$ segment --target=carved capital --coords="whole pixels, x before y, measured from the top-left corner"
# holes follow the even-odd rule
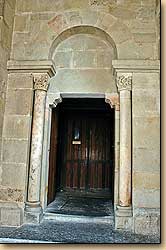
[[[119,95],[116,93],[106,93],[105,96],[105,102],[109,104],[111,107],[111,108],[115,108],[116,111],[119,111],[120,110],[120,106]]]
[[[48,78],[49,80],[48,74],[41,74],[37,73],[33,75],[34,77],[34,90],[38,90],[47,91],[48,89],[49,84],[48,82]]]
[[[124,75],[117,76],[117,83],[118,91],[127,90],[131,91],[132,87],[132,74],[122,74]]]

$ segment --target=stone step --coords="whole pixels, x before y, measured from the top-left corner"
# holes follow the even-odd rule
[[[91,216],[75,215],[65,214],[51,213],[45,212],[42,220],[44,221],[49,220],[55,220],[57,222],[69,222],[86,223],[103,223],[112,224],[110,225],[114,226],[114,217],[113,215],[109,216]]]

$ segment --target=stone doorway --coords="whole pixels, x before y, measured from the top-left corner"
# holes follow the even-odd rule
[[[115,134],[114,121],[114,109],[111,109],[110,105],[105,102],[105,99],[99,98],[64,98],[62,103],[59,104],[57,108],[52,110],[52,118],[50,147],[49,164],[48,194],[47,201],[48,206],[45,212],[63,213],[88,215],[90,210],[93,215],[99,214],[104,215],[112,213],[113,209],[114,191],[114,139]],[[96,212],[95,206],[96,202],[100,205]]]

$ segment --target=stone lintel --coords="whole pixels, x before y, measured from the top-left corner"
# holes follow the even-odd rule
[[[51,77],[53,77],[56,73],[55,66],[53,62],[54,61],[49,60],[35,61],[28,61],[30,60],[24,61],[19,61],[9,60],[7,64],[7,68],[10,74],[11,73],[46,73]]]
[[[124,73],[141,72],[158,72],[159,74],[160,68],[160,61],[158,60],[112,60],[112,64],[114,72],[114,74],[119,72]]]

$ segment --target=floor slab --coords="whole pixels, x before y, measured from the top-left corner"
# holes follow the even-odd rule
[[[51,213],[69,215],[76,215],[89,216],[96,217],[109,216],[113,216],[113,207],[111,199],[101,198],[83,197],[73,196],[69,194],[59,193],[58,193],[54,201],[50,204],[48,206],[45,211],[47,213]]]

